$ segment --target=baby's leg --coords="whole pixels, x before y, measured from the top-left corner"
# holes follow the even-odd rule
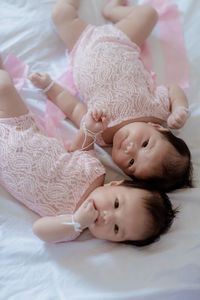
[[[150,34],[158,20],[158,15],[155,9],[150,6],[146,5],[140,5],[132,7],[124,6],[126,1],[122,0],[112,0],[107,3],[102,12],[104,17],[114,23],[116,27],[122,31],[135,43],[139,46],[141,46]]]
[[[82,20],[78,15],[77,12],[79,4],[79,0],[58,0],[58,1],[54,8],[52,12],[52,19],[54,23],[61,38],[65,44],[69,51],[71,51],[74,45],[88,24]]]
[[[0,118],[18,117],[18,116],[29,113],[28,112],[28,110],[26,106],[21,98],[17,92],[14,86],[12,79],[8,73],[4,70],[3,69],[1,58],[0,59]]]
[[[77,98],[73,96],[70,92],[62,88],[60,85],[55,82],[52,86],[46,93],[47,97],[55,104],[65,113],[66,117],[70,119],[77,127],[80,127],[80,124],[83,116],[86,114],[87,110],[87,106],[83,103]],[[33,73],[28,77],[31,81],[36,87],[44,89],[51,83],[51,79],[49,75],[45,73],[40,73],[36,72],[38,73]]]

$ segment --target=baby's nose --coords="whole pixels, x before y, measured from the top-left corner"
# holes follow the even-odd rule
[[[104,211],[104,218],[105,224],[108,224],[112,222],[113,215],[112,214],[110,211]]]
[[[134,148],[133,142],[131,142],[127,144],[125,151],[126,154],[131,154],[133,152]]]
[[[100,211],[98,218],[98,223],[101,224],[105,223],[105,215],[104,211]]]

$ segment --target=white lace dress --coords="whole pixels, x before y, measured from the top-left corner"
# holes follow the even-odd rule
[[[70,54],[70,58],[74,81],[78,91],[83,99],[87,103],[88,109],[92,109],[96,106],[105,108],[110,117],[110,121],[107,127],[112,127],[126,120],[132,120],[142,117],[155,117],[166,121],[170,113],[170,110],[167,87],[163,86],[157,86],[151,73],[146,70],[140,57],[140,48],[134,43],[122,32],[110,24],[100,26],[95,26],[89,25],[79,39]],[[99,139],[99,144],[103,145],[103,141]]]

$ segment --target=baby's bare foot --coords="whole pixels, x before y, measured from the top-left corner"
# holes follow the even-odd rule
[[[51,77],[46,73],[42,73],[36,72],[34,73],[32,73],[29,77],[29,79],[35,87],[42,89],[45,89],[52,81]]]
[[[113,8],[114,8],[118,6],[127,6],[127,0],[110,0],[105,1],[107,2],[102,11],[102,14],[104,18],[109,20],[112,13]]]

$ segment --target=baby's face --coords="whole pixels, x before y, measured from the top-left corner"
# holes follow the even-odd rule
[[[89,229],[94,236],[101,239],[118,242],[128,240],[139,240],[144,238],[147,231],[147,227],[149,223],[149,216],[147,211],[144,206],[144,202],[143,197],[148,196],[148,191],[143,190],[141,189],[131,188],[123,186],[115,186],[105,185],[107,186],[100,187],[95,190],[90,194],[89,198],[93,199],[94,206],[98,213],[98,217],[96,221],[93,225],[89,226]]]
[[[162,167],[164,160],[166,160],[172,147],[168,141],[163,137],[160,131],[166,131],[167,129],[154,124],[147,123],[141,122],[135,122],[127,125],[118,130],[115,135],[113,140],[113,144],[112,157],[114,161],[125,173],[129,175],[133,175],[138,178],[145,179],[149,178],[155,175],[161,176]]]

